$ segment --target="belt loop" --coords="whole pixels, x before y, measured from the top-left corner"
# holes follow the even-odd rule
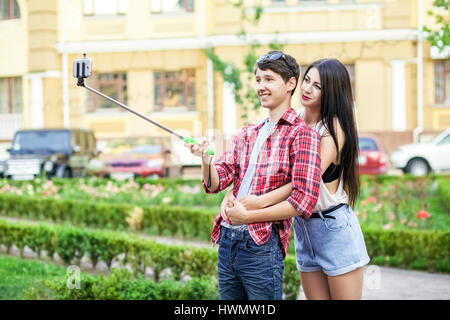
[[[325,219],[321,211],[318,211],[318,213],[320,217],[322,220],[323,221],[325,221]]]

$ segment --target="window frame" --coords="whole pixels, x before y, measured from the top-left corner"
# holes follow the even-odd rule
[[[439,60],[435,61],[434,66],[434,100],[435,104],[440,105],[450,105],[450,95],[448,98],[447,95],[447,87],[450,87],[450,80],[447,84],[446,78],[447,80],[447,75],[450,75],[450,59],[442,59],[444,60]],[[442,84],[442,98],[438,100],[437,93],[437,84],[438,80],[440,80]],[[442,74],[438,75],[436,70],[438,65],[441,65],[442,69]]]
[[[191,14],[195,12],[195,1],[193,0],[182,0],[183,2],[183,9],[179,10],[165,11],[163,9],[163,4],[164,0],[154,0],[150,0],[150,10],[151,14],[157,14],[155,15],[164,14]],[[160,2],[159,3],[159,10],[155,10],[154,7],[154,2],[156,1]],[[189,5],[189,1],[192,1],[192,10],[188,10],[190,6]]]
[[[95,3],[98,0],[83,0],[83,16],[86,17],[100,17],[104,16],[108,17],[120,16],[124,16],[127,14],[128,10],[128,0],[109,0],[110,2],[114,1],[115,7],[115,13],[97,13]],[[88,11],[87,7],[92,7],[92,9]],[[87,4],[88,2],[92,3],[88,6]]]
[[[96,90],[101,92],[100,86],[105,85],[115,84],[117,91],[117,98],[116,100],[122,103],[127,104],[128,96],[128,77],[126,72],[104,72],[96,75],[92,77],[90,82],[90,86]],[[87,96],[87,112],[93,114],[91,113],[106,112],[124,112],[124,110],[118,106],[111,108],[104,108],[100,107],[100,99],[105,99],[95,94]],[[113,79],[101,79],[101,77],[106,75],[117,75],[117,78]]]
[[[157,112],[178,111],[197,111],[196,82],[196,68],[186,68],[179,70],[174,71],[164,70],[155,70],[153,73],[153,82],[154,102],[153,111]],[[163,102],[167,100],[166,93],[166,89],[167,85],[172,83],[180,83],[183,85],[183,89],[186,105],[181,105],[175,106],[167,105]],[[168,73],[174,73],[179,72],[180,74],[176,80],[171,79],[169,81],[164,75]],[[192,81],[189,80],[189,74],[187,79],[183,81],[183,72],[193,72]],[[156,98],[157,91],[156,89],[159,84],[159,91],[160,99],[163,103],[159,104]],[[160,78],[156,80],[156,76],[157,72],[161,74]],[[194,100],[192,105],[187,102]],[[192,91],[193,95],[192,97],[188,94]]]
[[[22,78],[20,77],[1,77],[0,80],[6,80],[8,89],[7,91],[8,99],[8,112],[6,113],[0,113],[1,114],[10,114],[8,115],[17,114],[23,114],[23,87]],[[17,80],[20,87],[19,93],[18,94],[20,95],[18,99],[14,93],[15,93],[15,80]],[[17,99],[20,106],[17,111],[19,112],[14,112],[14,103]]]
[[[1,1],[6,1],[7,5],[7,12],[8,12],[6,17],[0,16],[0,21],[10,20],[15,19],[20,19],[21,17],[19,4],[18,4],[17,0],[0,0]],[[18,16],[15,16],[14,13],[15,4],[17,6],[18,10]]]

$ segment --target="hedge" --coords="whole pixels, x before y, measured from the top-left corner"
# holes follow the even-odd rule
[[[75,200],[67,200],[48,198],[42,198],[5,194],[0,194],[0,215],[30,219],[46,220],[57,223],[69,222],[79,226],[126,231],[131,226],[127,220],[138,207],[128,204],[112,204],[104,202],[82,202]],[[141,229],[155,229],[159,236],[168,232],[171,236],[180,235],[186,238],[193,238],[205,240],[210,240],[210,234],[214,219],[217,213],[215,210],[188,208],[163,205],[139,208],[143,211],[141,222],[134,228]]]
[[[373,264],[386,265],[411,269],[417,269],[450,273],[450,232],[441,230],[426,231],[410,230],[386,230],[370,228],[362,228],[363,233],[368,252]]]
[[[386,230],[362,227],[369,255],[373,263],[380,264],[398,265],[405,268],[422,269],[433,271],[450,272],[450,243],[449,238],[450,232],[441,230]],[[0,215],[28,218],[44,219],[59,223],[69,222],[79,226],[123,230],[129,228],[129,224],[126,220],[129,215],[136,207],[128,204],[117,204],[78,202],[70,200],[60,200],[48,198],[36,198],[13,195],[0,194]],[[211,210],[163,206],[142,208],[142,216],[141,229],[156,229],[159,236],[168,232],[171,236],[180,235],[186,238],[193,238],[205,240],[210,240],[211,228],[216,212]],[[288,251],[291,255],[295,254],[292,238]],[[95,262],[99,258],[93,254],[92,258]],[[390,261],[387,257],[392,257],[394,262]],[[35,251],[39,254],[39,246]]]
[[[102,259],[111,270],[113,260],[124,266],[129,264],[136,274],[145,273],[147,268],[152,269],[154,281],[159,282],[163,277],[163,273],[170,271],[171,277],[179,281],[185,276],[201,278],[205,276],[216,277],[217,269],[217,250],[210,248],[203,248],[162,244],[140,238],[135,235],[111,231],[85,230],[68,226],[7,222],[0,220],[0,244],[4,245],[8,253],[13,245],[17,246],[22,254],[26,246],[38,254],[45,250],[52,260],[55,252],[68,265],[75,263],[79,264],[84,255],[89,257],[94,266]],[[296,299],[298,295],[300,282],[296,266],[295,256],[287,256],[284,262],[285,268],[283,289],[286,299]]]
[[[70,275],[69,273],[65,279],[53,280],[44,280],[41,287],[31,288],[25,293],[28,299],[84,300],[206,300],[219,299],[217,282],[203,278],[193,278],[185,283],[168,279],[157,282],[150,279],[146,279],[141,276],[135,277],[126,269],[120,269],[114,268],[110,276],[100,275],[89,275],[85,273],[80,274],[80,289],[69,289],[67,285]]]

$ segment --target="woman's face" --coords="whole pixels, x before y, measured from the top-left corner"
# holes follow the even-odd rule
[[[320,109],[321,103],[321,88],[320,75],[316,67],[312,67],[308,72],[301,84],[301,104],[305,107],[319,107]]]

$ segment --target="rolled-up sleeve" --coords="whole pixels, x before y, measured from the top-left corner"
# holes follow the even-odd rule
[[[206,193],[213,194],[218,193],[222,191],[230,185],[234,180],[237,155],[237,144],[239,140],[240,135],[235,136],[229,149],[215,162],[214,166],[217,171],[219,178],[219,186],[217,190],[213,192],[209,191],[203,178],[202,180],[202,184]]]
[[[292,170],[292,192],[287,201],[297,210],[299,214],[306,218],[310,217],[316,205],[319,195],[321,175],[320,142],[320,136],[314,131],[307,128],[301,128],[298,133],[291,147],[290,154],[293,163]]]

